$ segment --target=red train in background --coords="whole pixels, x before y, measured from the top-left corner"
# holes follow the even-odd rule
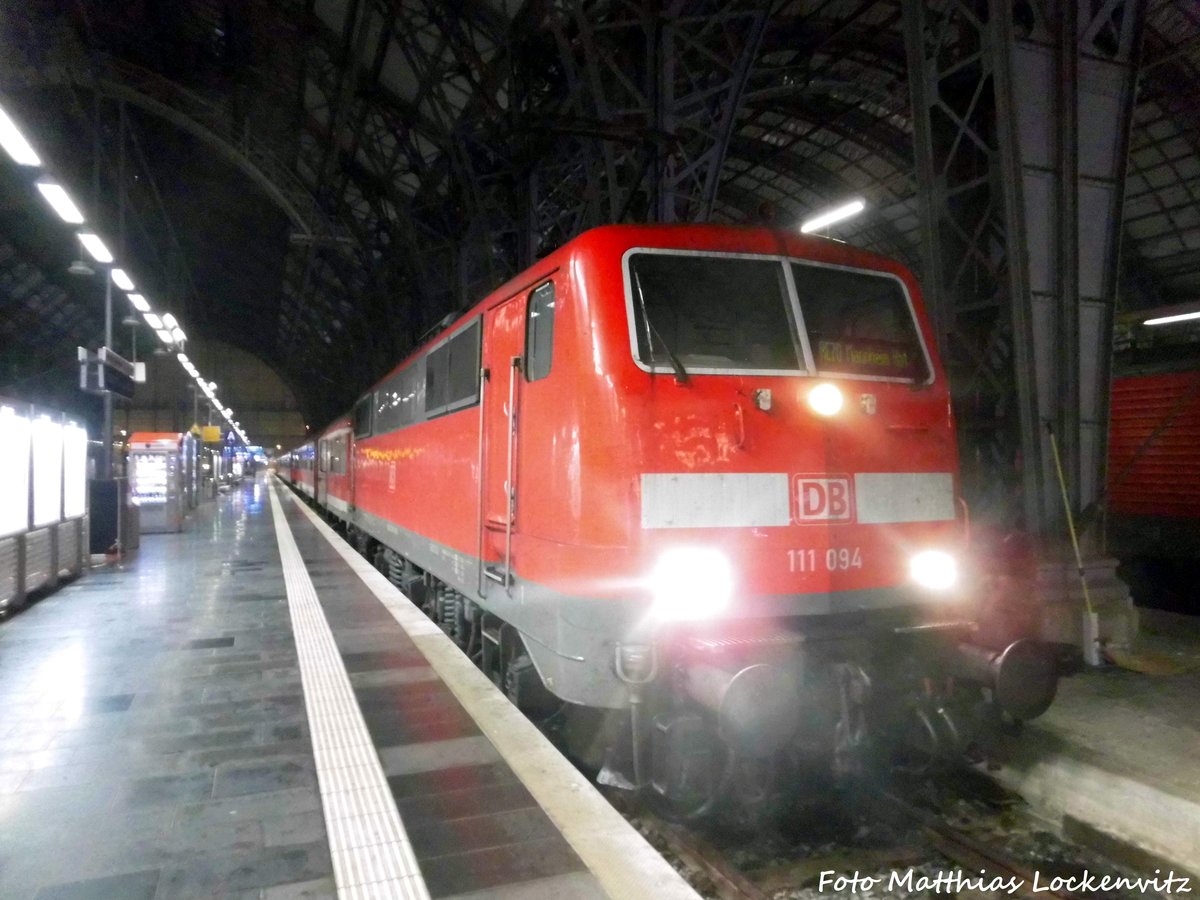
[[[837,243],[766,230],[711,226],[610,226],[586,232],[491,294],[404,361],[316,440],[288,455],[280,473],[346,526],[348,535],[529,713],[561,722],[568,748],[609,784],[650,790],[683,815],[700,815],[721,807],[752,815],[789,783],[853,774],[881,754],[895,752],[909,762],[962,751],[983,720],[1033,718],[1051,703],[1058,678],[1055,647],[1027,640],[986,643],[963,571],[965,519],[957,495],[957,452],[948,389],[912,273],[893,261]]]
[[[1111,397],[1105,528],[1106,552],[1122,560],[1121,575],[1129,583],[1137,603],[1196,615],[1195,585],[1200,573],[1200,353],[1172,348],[1174,357],[1136,362],[1131,351],[1117,357]]]

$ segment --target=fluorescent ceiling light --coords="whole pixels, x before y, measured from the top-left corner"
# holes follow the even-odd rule
[[[128,294],[128,298],[136,310],[145,313],[150,310],[150,305],[143,295],[135,293]]]
[[[1200,310],[1195,311],[1159,317],[1145,320],[1143,324],[1149,326],[1171,324],[1186,321],[1200,319]]]
[[[98,262],[107,264],[113,262],[113,256],[98,236],[92,233],[85,232],[78,234],[78,237],[85,248],[94,259]]]
[[[817,215],[801,224],[800,229],[801,233],[809,233],[820,229],[858,214],[865,209],[865,202],[859,198],[850,202]]]
[[[172,342],[172,336],[170,332],[164,329],[165,330],[157,330],[156,333],[160,340],[164,343],[170,345]]]
[[[128,275],[121,268],[115,268],[111,270],[111,276],[114,283],[121,289],[128,292],[132,291],[136,288]]]
[[[186,366],[189,362],[189,360],[185,353],[178,353],[177,358],[182,365]]]
[[[163,322],[159,316],[151,312],[146,311],[144,315],[145,320],[149,326],[157,331],[163,329]]]
[[[56,183],[47,181],[37,181],[36,187],[50,205],[63,221],[69,224],[82,224],[85,220],[83,215],[62,186]]]
[[[172,328],[172,336],[175,341],[179,343],[186,341],[186,336],[182,329],[177,326]]]
[[[163,315],[162,318],[165,327],[172,329],[178,326],[178,322],[172,314],[168,312]]]
[[[39,166],[41,162],[39,157],[21,133],[16,125],[3,109],[0,109],[0,144],[17,164],[27,166]]]

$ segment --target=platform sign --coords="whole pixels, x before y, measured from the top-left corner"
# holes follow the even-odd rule
[[[220,443],[222,439],[220,426],[212,425],[207,425],[202,427],[202,432],[201,436],[204,443]]]
[[[145,382],[144,363],[134,363],[124,359],[109,348],[103,347],[94,355],[82,347],[77,347],[77,355],[80,365],[80,388],[86,392],[99,394],[110,393],[132,400],[136,382]]]

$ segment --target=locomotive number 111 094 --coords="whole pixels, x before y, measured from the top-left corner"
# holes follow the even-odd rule
[[[842,547],[840,548],[829,548],[823,551],[812,548],[796,549],[788,550],[789,570],[794,573],[829,571],[843,571],[862,568],[862,555],[859,547]]]

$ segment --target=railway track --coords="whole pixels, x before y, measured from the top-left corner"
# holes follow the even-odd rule
[[[951,823],[949,814],[925,808],[892,791],[878,796],[877,815],[888,824],[895,838],[882,847],[841,846],[825,848],[793,860],[739,863],[732,853],[688,827],[670,823],[642,809],[633,816],[644,834],[683,870],[700,893],[715,900],[771,900],[826,896],[927,896],[938,893],[961,898],[1012,897],[1075,900],[1097,894],[1065,889],[1053,879],[1079,877],[1087,865],[1049,861],[1039,870],[1040,863],[1015,855],[999,838],[989,838],[977,822]],[[1143,896],[1113,892],[1105,897]]]

